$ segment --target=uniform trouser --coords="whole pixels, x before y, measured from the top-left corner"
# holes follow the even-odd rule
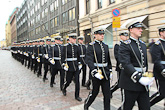
[[[91,71],[89,71],[89,78],[86,84],[87,87],[90,87],[92,81],[90,80],[92,80]]]
[[[21,54],[21,60],[22,66],[24,63],[24,56],[25,55]]]
[[[34,63],[35,61],[33,60],[36,60],[31,58],[31,72],[34,68]]]
[[[28,60],[27,56],[24,55],[24,60],[25,58],[24,64],[25,62],[25,68],[27,65],[27,58]]]
[[[83,65],[81,70],[82,70],[83,74],[82,72],[82,85],[85,85],[86,79],[86,65]],[[81,72],[82,71],[80,71],[80,72]]]
[[[30,56],[31,57],[29,54],[28,59],[28,68],[30,68],[31,60]]]
[[[42,78],[46,78],[47,76],[48,69],[49,65],[50,64],[45,62],[44,65],[44,77]]]
[[[119,87],[119,78],[121,73],[119,72],[117,72],[117,75],[118,79],[116,83],[110,88],[111,94],[112,96],[113,92],[115,92]],[[121,95],[123,96],[122,92],[122,88],[121,91]],[[122,96],[122,98],[123,98],[123,97]],[[123,99],[122,100],[123,102]]]
[[[79,79],[79,71],[77,68],[77,70],[72,72],[68,71],[66,73],[66,82],[64,84],[63,89],[65,89],[69,86],[72,81],[73,75],[75,78],[75,98],[79,97],[80,84]]]
[[[134,91],[124,90],[124,103],[123,110],[132,110],[135,103],[135,101],[137,101],[139,110],[150,110],[149,94],[147,91]]]
[[[51,80],[50,84],[53,84],[55,79],[55,75],[58,74],[58,70],[60,73],[60,88],[62,91],[62,87],[64,83],[64,77],[65,71],[62,69],[58,69],[54,67],[52,67],[51,76]]]
[[[38,63],[38,75],[41,75],[42,65],[42,61],[36,63]]]
[[[89,94],[86,100],[85,99],[85,103],[87,106],[88,107],[92,104],[99,92],[100,88],[101,85],[102,92],[104,97],[104,110],[110,110],[110,80],[104,80],[106,79],[102,80],[100,80],[95,78],[93,79],[92,80],[93,88],[91,92]]]
[[[34,74],[36,72],[38,68],[36,67],[38,67],[38,63],[36,59],[34,59]]]
[[[152,106],[165,98],[165,97],[164,97],[158,92],[157,92],[151,96],[150,99],[150,106]]]

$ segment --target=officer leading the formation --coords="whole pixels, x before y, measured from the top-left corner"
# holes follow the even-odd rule
[[[93,87],[92,91],[89,94],[87,98],[84,103],[84,110],[88,110],[89,106],[92,104],[99,92],[100,86],[101,86],[104,98],[104,110],[110,110],[110,75],[112,71],[112,67],[110,59],[110,57],[108,45],[107,45],[103,42],[104,36],[104,30],[101,29],[101,28],[98,28],[94,29],[94,34],[96,38],[96,40],[90,43],[90,44],[87,49],[86,58],[87,63],[91,71],[92,79],[92,83]]]
[[[143,29],[142,31],[143,24],[139,22],[136,20],[130,22],[125,26],[128,28],[130,35],[130,36],[129,40],[122,42],[119,48],[119,60],[122,65],[123,69],[122,69],[120,78],[119,83],[119,87],[123,89],[124,89],[124,103],[123,110],[132,110],[135,103],[136,100],[138,104],[138,108],[141,110],[150,110],[149,95],[148,86],[152,83],[154,79],[153,78],[145,77],[144,75],[147,71],[148,70],[147,55],[147,51],[146,46],[139,38],[141,37],[142,33]]]
[[[119,33],[120,39],[120,40],[119,44],[115,44],[114,49],[114,55],[117,63],[116,66],[117,75],[118,79],[116,83],[112,86],[110,90],[111,90],[111,98],[114,91],[115,92],[119,87],[118,86],[120,85],[118,85],[121,72],[121,68],[122,70],[121,65],[119,59],[119,54],[118,53],[119,47],[121,44],[121,42],[122,44],[124,40],[125,42],[128,38],[128,31],[122,31]],[[122,94],[122,89],[121,92]]]
[[[66,90],[67,88],[70,84],[72,81],[74,75],[75,79],[75,99],[79,101],[83,101],[82,100],[79,96],[80,88],[79,75],[79,71],[82,67],[82,65],[80,61],[80,50],[77,44],[76,45],[76,40],[77,34],[75,33],[71,33],[73,34],[68,34],[69,38],[69,43],[67,43],[64,47],[63,51],[64,53],[63,57],[64,61],[63,63],[64,69],[66,72],[66,81],[63,86],[62,91],[64,96],[66,96]]]
[[[160,37],[158,41],[153,44],[153,46],[151,48],[151,52],[152,60],[154,64],[153,72],[156,79],[158,80],[159,92],[158,94],[151,96],[152,97],[150,101],[151,106],[165,98],[165,25],[161,25],[163,26],[158,27]]]

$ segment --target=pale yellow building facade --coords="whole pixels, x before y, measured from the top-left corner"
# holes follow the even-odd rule
[[[5,30],[6,44],[7,48],[9,46],[11,46],[11,30],[10,21],[8,20],[7,24],[6,22]]]
[[[1,42],[0,40],[0,48],[6,47],[6,40],[2,40]]]
[[[112,24],[112,19],[113,15],[112,14],[112,10],[116,8],[120,9],[120,11],[121,25],[128,20],[139,17],[140,19],[142,16],[143,20],[142,21],[145,25],[147,27],[143,32],[142,40],[146,42],[147,43],[149,43],[151,39],[156,39],[159,37],[158,34],[157,27],[161,25],[165,24],[165,2],[164,0],[79,0],[79,8],[80,6],[79,15],[79,21],[80,25],[79,29],[80,31],[80,35],[84,35],[86,39],[86,43],[88,39],[89,41],[89,36],[92,29],[96,27],[105,25],[109,24],[109,29],[108,29],[110,33],[109,35],[105,36],[105,42],[110,46],[108,47],[113,48],[113,46],[119,39],[118,35],[121,30],[126,30],[123,28],[117,28],[117,30],[116,32],[114,28],[112,28],[111,22]],[[100,6],[99,1],[102,1],[101,8],[99,8]],[[90,9],[89,8],[87,9],[88,5],[87,4],[89,4]],[[89,12],[86,11],[89,10],[91,11],[87,11]]]

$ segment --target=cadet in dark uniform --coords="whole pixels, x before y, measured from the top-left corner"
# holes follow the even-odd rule
[[[31,56],[31,71],[34,69],[35,59],[34,53],[35,55],[34,51],[35,45],[35,40],[33,40],[32,45],[30,48],[32,48],[30,50],[31,54],[30,52]],[[35,72],[34,71],[34,73],[35,73]]]
[[[120,44],[124,41],[128,39],[128,31],[121,31],[119,34],[121,40],[120,40],[119,44],[115,44],[114,49],[114,55],[117,63],[116,66],[117,75],[118,79],[116,83],[110,88],[111,92],[111,98],[113,93],[114,92],[119,88],[118,85],[119,80],[121,72],[121,69],[119,60],[119,56],[118,52]],[[122,94],[122,91],[121,92]]]
[[[143,24],[139,22],[136,20],[130,22],[125,26],[128,28],[130,35],[130,39],[121,43],[120,47],[119,48],[119,60],[122,65],[123,68],[121,72],[119,83],[119,87],[123,89],[124,89],[124,103],[123,110],[132,110],[135,103],[135,101],[137,101],[139,110],[150,110],[149,95],[148,86],[149,84],[150,86],[154,79],[153,78],[145,77],[144,75],[147,71],[148,70],[147,53],[146,45],[139,39],[141,37],[142,33],[143,29],[142,31]]]
[[[76,35],[77,37],[76,33],[71,33],[73,34],[68,34],[69,38],[69,43],[65,45],[63,51],[64,53],[63,58],[64,56],[64,61],[63,66],[64,64],[64,69],[66,72],[66,82],[64,83],[62,91],[64,96],[66,96],[66,89],[70,84],[73,78],[74,75],[75,78],[75,99],[79,101],[83,101],[82,100],[79,96],[80,87],[79,78],[79,70],[80,64],[77,63],[80,62],[80,57],[79,59],[80,55],[79,52],[80,52],[79,48],[77,44],[75,44],[76,42]]]
[[[51,78],[50,87],[53,87],[53,84],[55,79],[55,75],[59,73],[57,72],[60,72],[60,88],[62,91],[62,87],[64,83],[64,70],[62,65],[63,61],[62,57],[63,55],[63,48],[61,44],[60,45],[61,36],[56,36],[55,39],[55,44],[51,49],[49,53],[49,60],[52,65],[51,67],[52,69],[51,74]]]
[[[89,94],[86,100],[85,101],[84,106],[84,110],[88,110],[89,106],[92,104],[99,92],[101,86],[104,98],[104,110],[110,110],[110,77],[112,72],[112,68],[109,51],[108,45],[107,45],[103,42],[104,36],[104,30],[101,28],[97,28],[93,31],[96,38],[96,40],[91,43],[90,44],[87,49],[86,60],[91,72],[90,74],[92,75],[92,82],[93,88],[91,92]]]
[[[154,64],[153,72],[155,77],[158,81],[159,90],[158,94],[153,94],[153,96],[151,96],[150,102],[151,106],[165,98],[165,25],[158,27],[160,37],[158,41],[154,44],[153,45],[151,48],[151,52],[152,60]]]
[[[38,53],[40,52],[38,52],[39,48],[38,44],[39,46],[39,40],[35,40],[35,46],[33,47],[34,51],[33,55],[34,53],[34,75],[38,70],[38,64],[37,60],[39,56],[39,54]]]
[[[85,57],[86,51],[86,47],[83,43],[84,36],[80,36],[76,39],[78,39],[78,45],[80,49],[80,61],[82,65],[82,68],[80,71],[80,74],[82,69],[82,71],[82,86],[85,87],[86,87],[85,83],[86,85],[86,66]]]
[[[49,59],[48,54],[48,52],[50,49],[51,38],[49,37],[44,40],[46,40],[46,44],[42,46],[44,47],[43,50],[44,50],[43,53],[44,55],[43,56],[44,70],[43,82],[45,82],[45,80],[48,80],[47,75],[48,70],[50,66],[50,64],[48,60]]]
[[[29,44],[27,48],[28,50],[26,51],[28,51],[27,55],[28,59],[28,70],[30,68],[32,60],[31,57],[32,47],[31,49],[32,45],[32,41],[29,41]]]
[[[38,49],[37,47],[38,51],[37,49],[38,53],[37,59],[38,65],[38,72],[37,77],[42,76],[42,68],[43,58],[44,50],[43,46],[45,42],[44,39],[40,39],[39,42]]]

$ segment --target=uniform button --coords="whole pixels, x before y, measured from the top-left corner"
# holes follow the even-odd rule
[[[136,76],[134,76],[134,79],[136,79]]]

